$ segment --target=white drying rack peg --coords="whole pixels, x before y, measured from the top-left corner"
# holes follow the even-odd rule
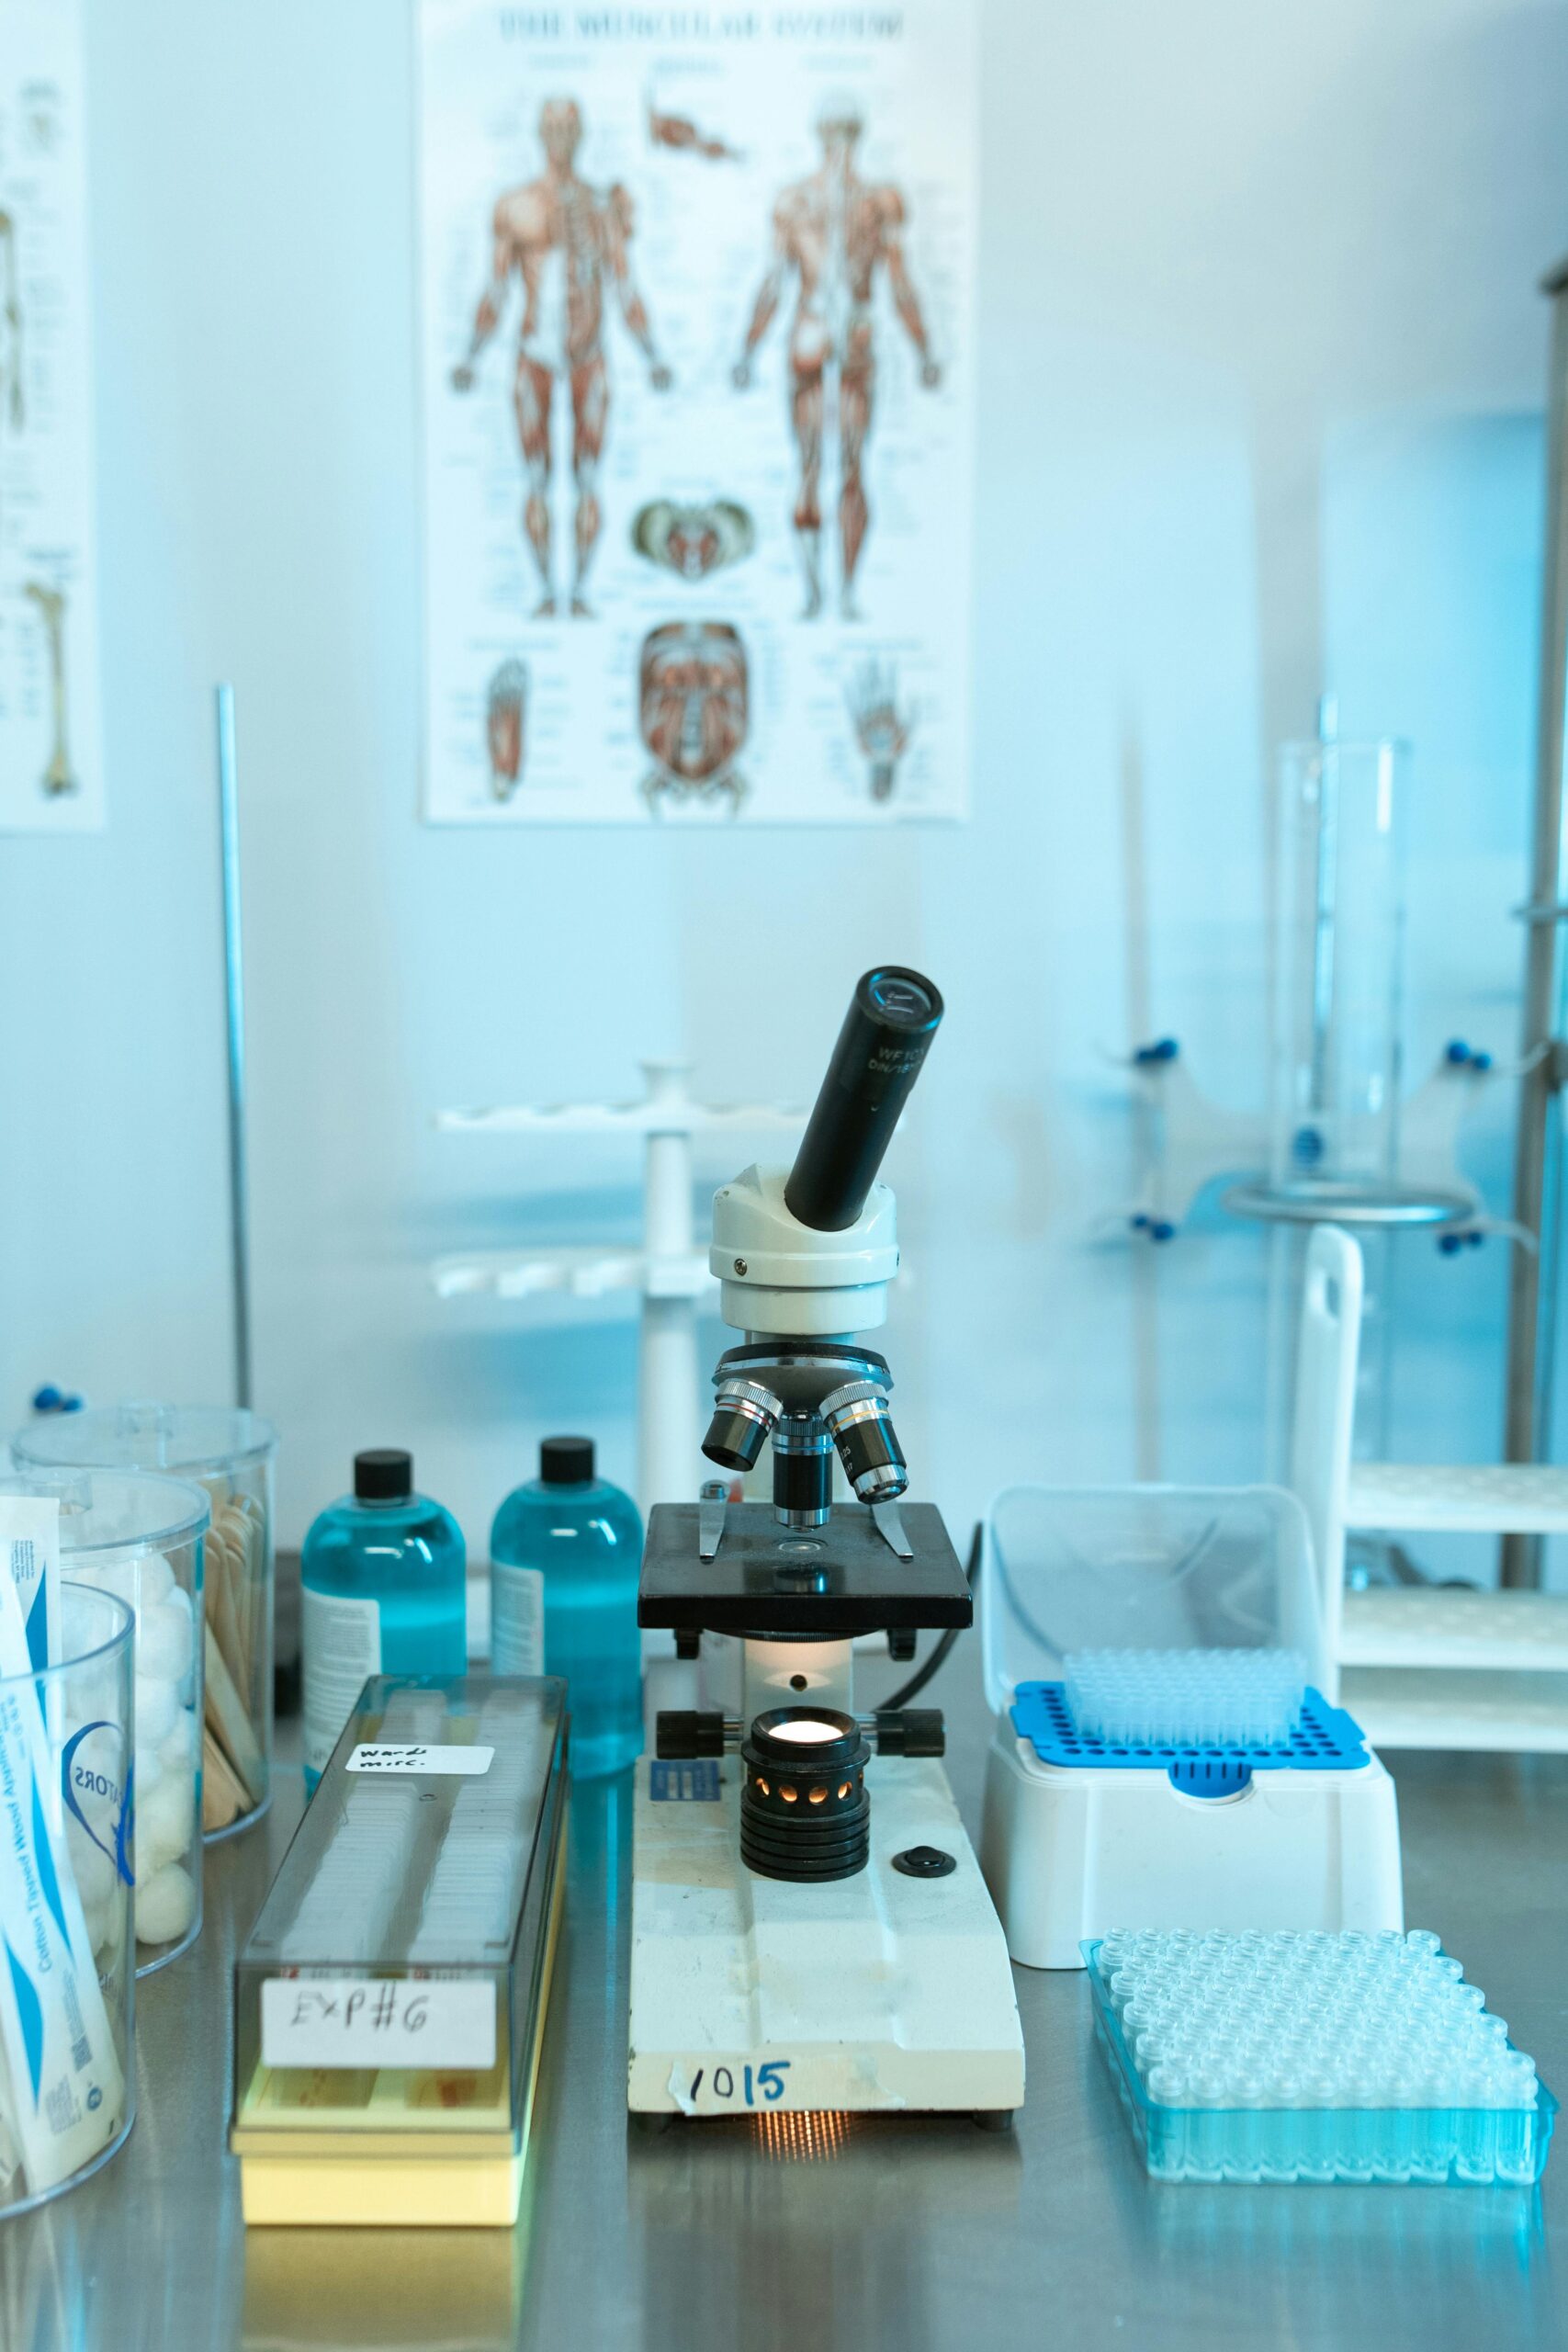
[[[647,1092],[636,1102],[454,1108],[434,1114],[434,1125],[442,1133],[535,1137],[595,1136],[640,1137],[644,1143],[644,1237],[640,1248],[583,1246],[470,1253],[436,1260],[432,1283],[441,1298],[487,1295],[512,1300],[538,1296],[587,1299],[624,1291],[640,1295],[637,1498],[645,1514],[654,1502],[690,1500],[699,1471],[697,1310],[713,1283],[705,1250],[695,1247],[693,1222],[693,1138],[713,1135],[798,1135],[807,1115],[801,1108],[759,1104],[707,1104],[694,1100],[686,1088],[691,1065],[680,1060],[643,1060]]]

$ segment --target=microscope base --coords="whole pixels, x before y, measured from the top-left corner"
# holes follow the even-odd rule
[[[879,1757],[867,1767],[872,1830],[870,1862],[856,1876],[826,1883],[780,1882],[751,1873],[739,1850],[739,1760],[728,1756],[721,1763],[638,1764],[635,1818],[628,2104],[634,2113],[699,2116],[786,2110],[1013,2110],[1023,2101],[1024,2053],[1004,1936],[939,1762]],[[893,1857],[923,1845],[953,1856],[955,1866],[946,1876],[919,1878],[895,1870]]]

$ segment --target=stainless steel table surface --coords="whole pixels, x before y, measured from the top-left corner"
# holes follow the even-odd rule
[[[212,2346],[632,2347],[674,2352],[852,2352],[1096,2347],[1373,2347],[1373,2352],[1568,2347],[1568,2132],[1540,2192],[1454,2188],[1153,2186],[1142,2173],[1091,2033],[1083,1976],[1015,1972],[1028,2049],[1028,2099],[1012,2136],[984,2135],[966,2122],[897,2118],[680,2123],[651,2141],[628,2132],[624,2105],[630,1776],[580,1789],[574,1800],[567,1927],[548,2027],[524,2217],[514,2232],[244,2231],[227,2132],[231,1966],[299,1815],[299,1770],[285,1764],[268,1823],[208,1854],[206,1924],[197,1948],[140,1988],[138,2120],[128,2145],[101,2176],[35,2216],[0,2226],[0,2318],[4,2352],[196,2352]],[[1558,2092],[1568,2091],[1568,1758],[1396,1757],[1409,1922],[1437,1928]],[[976,1828],[987,1724],[965,1643],[932,1691],[949,1709],[951,1771],[972,1831]]]

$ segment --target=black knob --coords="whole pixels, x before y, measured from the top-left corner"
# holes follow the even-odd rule
[[[942,999],[932,982],[908,967],[886,967],[863,974],[856,989],[785,1188],[784,1201],[793,1216],[816,1230],[840,1231],[855,1224],[877,1175],[885,1152],[943,1012]]]
[[[662,1760],[686,1760],[725,1754],[725,1719],[721,1712],[695,1711],[660,1711],[656,1717],[656,1753]]]
[[[874,1719],[877,1754],[910,1757],[942,1757],[945,1751],[945,1731],[941,1710],[905,1709],[878,1711]]]

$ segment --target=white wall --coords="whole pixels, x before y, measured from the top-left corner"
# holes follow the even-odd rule
[[[1337,684],[1348,728],[1409,734],[1418,754],[1412,984],[1416,1059],[1450,1033],[1506,1052],[1513,1042],[1534,670],[1546,314],[1533,280],[1568,241],[1568,7],[1483,0],[986,2],[974,823],[958,834],[437,833],[419,827],[410,38],[400,0],[88,0],[109,831],[96,841],[0,845],[0,1409],[13,1420],[45,1375],[91,1392],[220,1396],[227,1374],[220,993],[209,688],[223,674],[238,688],[246,844],[258,1387],[282,1428],[285,1532],[342,1486],[355,1445],[405,1442],[481,1551],[490,1512],[551,1426],[597,1430],[610,1473],[630,1477],[633,1334],[609,1309],[557,1328],[542,1309],[438,1305],[423,1271],[440,1250],[633,1230],[632,1161],[434,1136],[436,1104],[634,1091],[638,1054],[685,1048],[714,1091],[810,1092],[854,973],[874,957],[926,964],[952,1006],[897,1166],[913,1283],[889,1333],[917,1479],[963,1521],[1006,1476],[1254,1475],[1261,1448],[1264,1247],[1216,1212],[1154,1261],[1093,1231],[1133,1184],[1126,1092],[1100,1049],[1174,1030],[1206,1087],[1237,1104],[1262,1095],[1267,748]],[[1496,1246],[1459,1261],[1411,1261],[1400,1438],[1407,1451],[1488,1448],[1498,1431],[1503,1256]],[[1500,1099],[1472,1142],[1472,1165],[1505,1199],[1509,1107]]]

